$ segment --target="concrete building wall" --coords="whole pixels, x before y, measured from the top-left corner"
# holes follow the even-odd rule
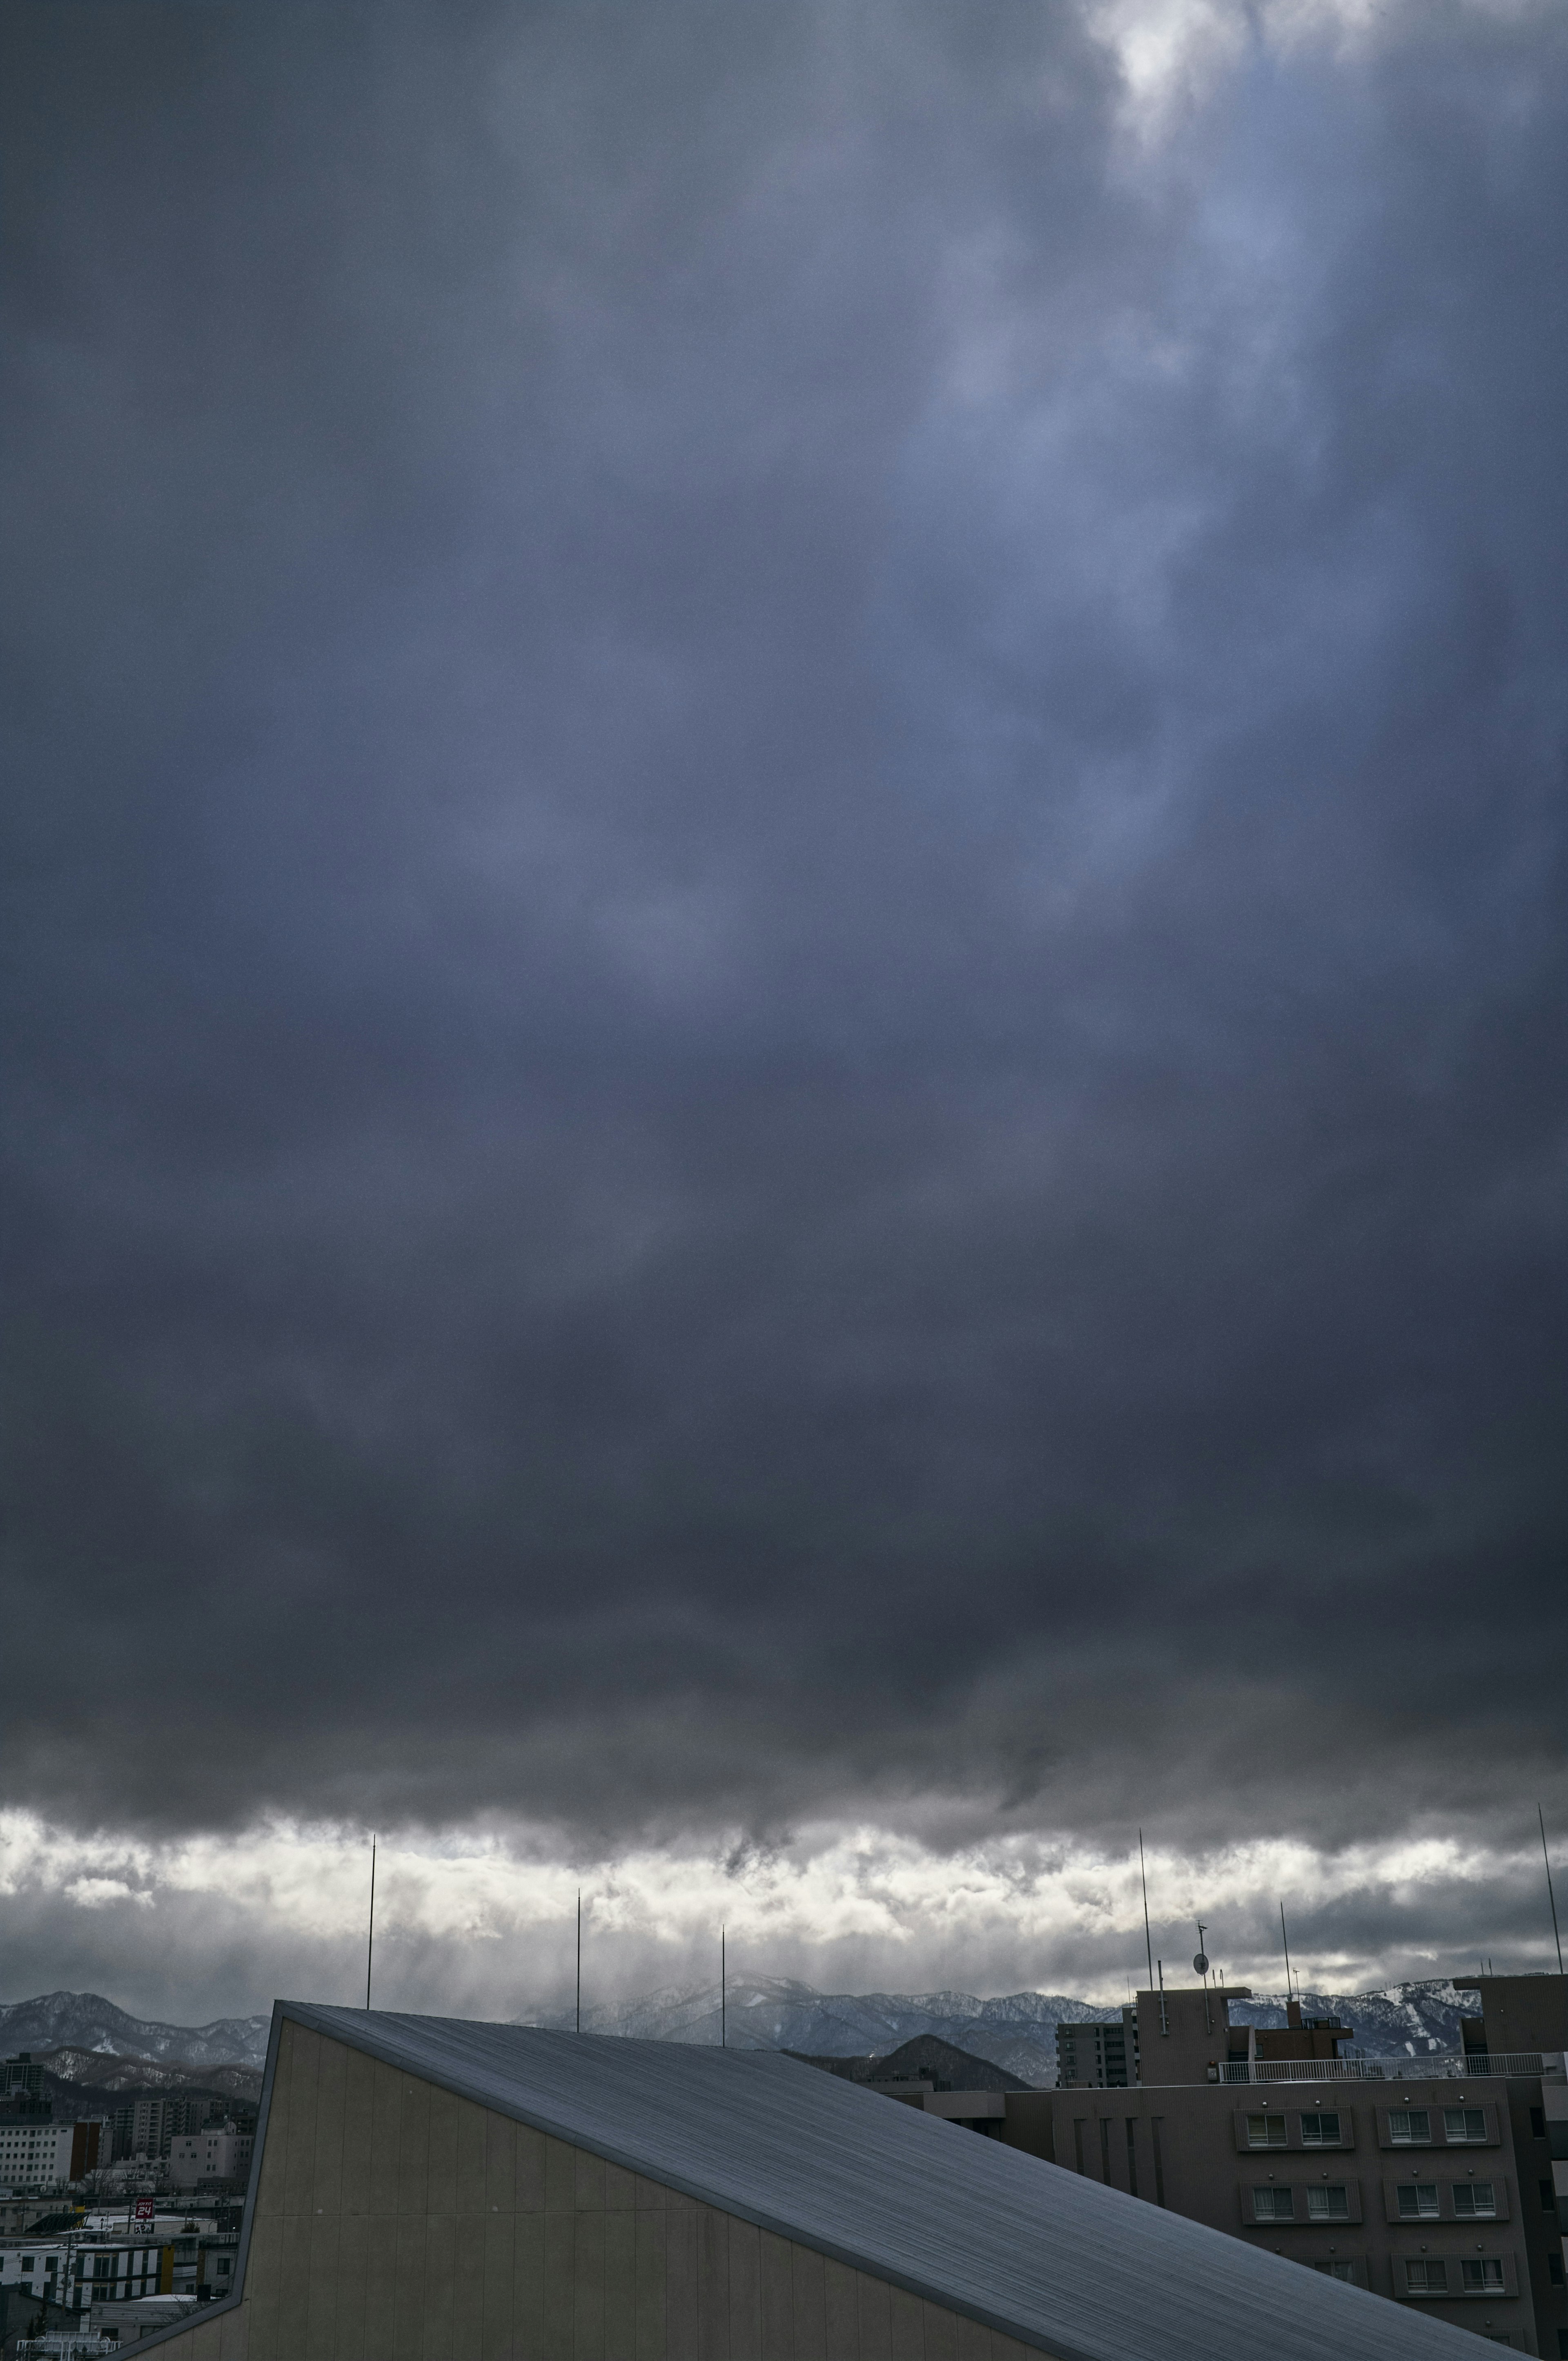
[[[1150,2087],[1127,2092],[1084,2089],[1008,2096],[1001,2136],[1010,2145],[1310,2267],[1350,2266],[1357,2285],[1550,2361],[1568,2351],[1568,2295],[1551,2268],[1562,2238],[1557,2213],[1541,2202],[1552,2168],[1540,2082],[1497,2078],[1458,2087],[1452,2081]],[[1450,2299],[1409,2296],[1404,2267],[1423,2257],[1445,2263]],[[1398,2189],[1418,2181],[1438,2188],[1440,2213],[1431,2223],[1399,2219]],[[1459,2220],[1453,2189],[1477,2179],[1493,2183],[1497,2213],[1486,2219]],[[1461,2294],[1462,2265],[1480,2257],[1503,2263],[1504,2286],[1483,2296]],[[1387,2112],[1410,2107],[1426,2112],[1431,2137],[1417,2146],[1394,2144]],[[1443,2111],[1458,2104],[1481,2113],[1485,2137],[1451,2146],[1443,2136]],[[1335,2221],[1312,2219],[1306,2193],[1315,2184],[1346,2191],[1348,2214]],[[1255,2192],[1271,2186],[1297,2191],[1292,2219],[1260,2222]],[[1343,2136],[1332,2147],[1309,2142],[1302,2120],[1337,2114]],[[1282,2146],[1253,2145],[1247,2125],[1254,2115],[1282,2125]]]
[[[156,2348],[176,2361],[1025,2361],[1034,2348],[477,2105],[290,2022],[284,2024],[259,2175],[242,2305],[179,2331]]]
[[[1479,2024],[1473,2018],[1465,2021],[1465,2048],[1482,2048],[1494,2055],[1568,2050],[1568,1976],[1547,1974],[1519,1976],[1485,1976],[1454,1979],[1456,1991],[1478,1993],[1482,2004]]]

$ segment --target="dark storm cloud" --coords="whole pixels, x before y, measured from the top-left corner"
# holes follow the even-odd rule
[[[1209,1839],[1259,1821],[1339,1839],[1431,1814],[1484,1833],[1520,1784],[1561,1784],[1563,575],[1568,81],[1561,21],[1414,10],[1371,50],[1261,42],[1153,146],[1124,138],[1115,61],[1065,6],[872,9],[851,28],[808,9],[19,10],[12,15],[10,576],[12,1448],[8,1629],[71,1636],[9,1716],[9,1792],[69,1815],[196,1824],[275,1806],[389,1817],[520,1810],[602,1836],[872,1806],[958,1839],[1001,1822],[1118,1830],[1135,1806]],[[181,1743],[148,1743],[147,1700],[175,1691]],[[1464,1799],[1432,1783],[1464,1752]]]

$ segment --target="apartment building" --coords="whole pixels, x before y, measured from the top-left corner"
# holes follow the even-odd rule
[[[1108,2022],[1058,2023],[1056,2034],[1058,2087],[1128,2088],[1139,2081],[1139,2042],[1135,2008],[1124,2007],[1118,2020]]]
[[[66,2186],[71,2178],[76,2125],[30,2118],[20,2120],[0,2120],[0,2193],[53,2191]]]
[[[44,2068],[33,2060],[31,2053],[23,2052],[5,2059],[0,2065],[0,2103],[30,2100],[40,2103],[44,2098]]]
[[[63,2303],[74,2312],[89,2308],[100,2296],[153,2294],[159,2292],[165,2249],[152,2243],[88,2240],[77,2236],[22,2239],[0,2249],[0,2286],[19,2289],[26,2294]]]
[[[1309,2267],[1536,2356],[1568,2354],[1568,2300],[1540,2081],[1510,2078],[1463,2082],[1414,2079],[1396,2084],[1272,2081],[1263,2086],[1165,2085],[1123,2092],[1071,2090],[1008,2100],[1000,2137],[1071,2171]]]
[[[219,2232],[207,2225],[199,2229],[189,2227],[176,2236],[168,2249],[167,2286],[173,2293],[190,2295],[203,2303],[228,2297],[234,2290],[239,2240],[237,2232]]]
[[[168,2180],[176,2189],[214,2185],[243,2184],[248,2175],[255,2137],[231,2124],[200,2132],[180,2134],[171,2138],[168,2155]]]

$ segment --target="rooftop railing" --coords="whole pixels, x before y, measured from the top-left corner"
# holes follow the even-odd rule
[[[1458,2051],[1402,2058],[1258,2060],[1226,2060],[1220,2067],[1220,2079],[1228,2085],[1294,2082],[1388,2082],[1419,2080],[1463,2081],[1509,2076],[1527,2076],[1559,2081],[1568,2079],[1563,2052],[1495,2053]]]

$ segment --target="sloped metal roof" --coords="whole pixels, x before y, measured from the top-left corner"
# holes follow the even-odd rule
[[[1463,2332],[795,2061],[788,2056],[280,2002],[279,2014],[414,2075],[971,2317],[1064,2361],[1461,2361],[1475,2345]]]

